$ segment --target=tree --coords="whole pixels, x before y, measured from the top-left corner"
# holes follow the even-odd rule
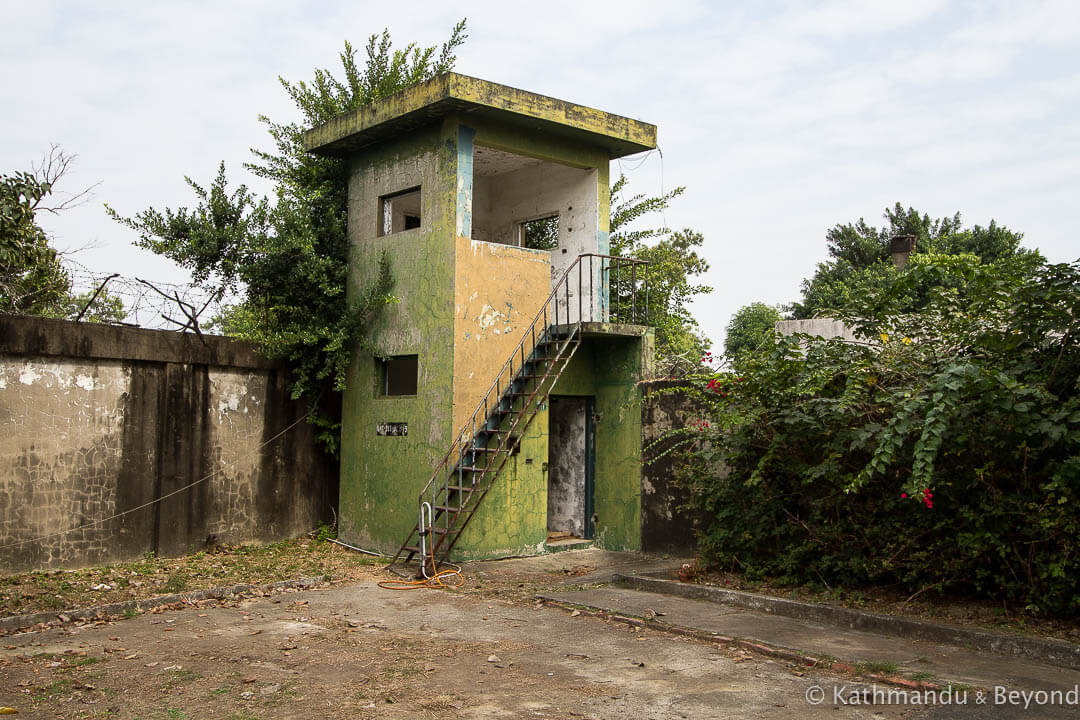
[[[1028,256],[1029,261],[1038,262],[1039,254],[1020,248],[1022,234],[1013,232],[991,220],[988,226],[963,227],[960,212],[945,218],[933,219],[899,203],[884,212],[885,225],[879,229],[872,228],[861,217],[857,222],[833,226],[826,234],[828,260],[818,265],[813,277],[802,282],[802,301],[791,304],[790,311],[795,320],[839,314],[857,304],[861,298],[880,294],[896,280],[897,271],[890,255],[890,237],[908,234],[916,237],[915,254],[973,254],[983,263],[993,263],[1016,256]],[[904,309],[914,309],[926,303],[928,287],[910,287],[906,296],[892,298]]]
[[[37,223],[35,216],[44,200],[52,191],[52,184],[40,180],[31,173],[17,172],[12,175],[0,175],[0,312],[40,315],[55,307],[65,299],[71,280],[61,265],[58,254],[49,244],[48,236]]]
[[[775,337],[775,324],[782,319],[778,309],[760,302],[756,302],[742,307],[734,314],[726,329],[725,346],[725,354],[730,362],[748,353],[768,349]]]
[[[357,65],[356,50],[347,41],[341,54],[342,78],[318,68],[311,83],[279,80],[301,114],[302,122],[279,123],[261,115],[275,146],[272,151],[252,149],[256,161],[244,165],[249,171],[274,183],[274,200],[256,197],[244,184],[230,190],[223,162],[208,188],[186,177],[196,197],[196,208],[160,211],[150,208],[127,219],[109,207],[112,217],[140,233],[137,244],[174,260],[220,297],[231,290],[243,292],[243,300],[217,320],[227,334],[254,341],[266,356],[288,360],[293,376],[292,395],[306,398],[320,431],[319,438],[330,453],[336,453],[340,434],[340,397],[350,356],[363,338],[362,330],[374,312],[391,300],[392,277],[388,259],[383,257],[377,280],[346,307],[346,282],[348,271],[347,207],[349,164],[343,159],[313,156],[303,151],[302,137],[304,130],[453,69],[455,52],[466,38],[463,19],[440,49],[412,44],[394,50],[388,30],[369,38],[364,66]]]
[[[665,227],[657,228],[631,229],[631,225],[639,219],[667,208],[671,200],[683,193],[686,188],[678,187],[661,196],[647,197],[641,193],[624,199],[620,196],[629,180],[621,175],[611,186],[610,251],[613,256],[631,257],[648,262],[649,302],[648,321],[655,331],[657,359],[660,371],[667,375],[684,375],[697,369],[701,358],[710,346],[710,341],[699,332],[697,322],[687,305],[697,295],[710,292],[712,288],[703,284],[695,284],[691,279],[708,271],[708,264],[696,251],[704,242],[703,235],[690,229],[674,232]]]
[[[1075,510],[1080,486],[1080,263],[1050,264],[1022,253],[985,262],[972,253],[921,253],[877,295],[843,317],[867,340],[854,343],[788,336],[740,363],[738,378],[723,377],[723,392],[714,394],[705,439],[690,476],[696,506],[711,519],[702,534],[702,554],[716,563],[800,583],[890,586],[911,593],[948,591],[1000,600],[1037,613],[1080,614],[1080,527]],[[927,288],[922,305],[910,311],[899,301]],[[727,473],[708,470],[724,464]]]
[[[87,321],[121,320],[125,314],[120,300],[103,292],[93,297],[91,293],[76,295],[72,292],[70,275],[64,267],[59,254],[51,245],[49,235],[38,225],[38,215],[44,212],[56,214],[80,205],[88,199],[93,186],[66,196],[58,196],[57,188],[77,157],[54,144],[45,154],[40,165],[31,172],[16,172],[11,175],[0,175],[0,312],[75,319],[80,316]]]

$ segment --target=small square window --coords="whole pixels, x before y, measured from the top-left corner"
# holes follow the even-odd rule
[[[558,245],[559,215],[554,215],[520,222],[519,243],[521,247],[543,250],[555,249]]]
[[[380,361],[381,369],[381,394],[385,396],[413,396],[417,394],[418,380],[418,355],[402,355],[387,358]]]
[[[421,227],[421,189],[417,187],[408,190],[380,197],[379,206],[378,235],[384,236],[411,229]]]

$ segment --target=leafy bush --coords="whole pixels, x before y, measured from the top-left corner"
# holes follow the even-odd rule
[[[710,381],[718,401],[688,474],[698,506],[711,520],[700,536],[702,553],[711,562],[792,581],[887,585],[914,593],[928,590],[967,593],[1020,604],[1040,613],[1080,614],[1080,518],[1076,505],[1080,489],[1080,326],[1080,263],[1050,265],[1034,254],[982,264],[972,255],[919,255],[882,293],[862,299],[845,319],[867,340],[858,344],[800,336],[781,338],[766,351],[742,357],[731,372]],[[892,311],[916,287],[927,301],[917,314]],[[707,469],[722,465],[730,470],[721,474]]]

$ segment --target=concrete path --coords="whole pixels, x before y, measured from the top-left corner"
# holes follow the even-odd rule
[[[958,701],[964,692],[968,705],[943,704],[941,692],[930,698],[932,707],[924,708],[925,717],[958,718],[999,717],[1080,717],[1080,671],[949,645],[891,637],[741,609],[710,602],[624,588],[608,586],[542,594],[547,600],[604,611],[614,615],[654,618],[656,622],[711,635],[742,640],[862,667],[863,671],[926,680],[941,687],[953,682],[956,692],[944,699]],[[849,682],[842,676],[819,678],[824,692],[823,704],[836,705],[835,689],[843,700],[852,700],[847,689],[859,685],[859,698],[866,697],[866,685]],[[881,684],[885,697],[868,698],[878,712],[884,706],[912,700],[917,690]],[[979,690],[983,691],[983,704],[977,704]]]

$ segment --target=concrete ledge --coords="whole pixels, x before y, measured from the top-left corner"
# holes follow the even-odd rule
[[[159,607],[178,603],[187,604],[202,600],[226,598],[231,595],[295,588],[304,589],[314,587],[326,581],[324,577],[309,577],[260,585],[254,584],[243,584],[157,596],[142,600],[132,600],[73,610],[44,612],[0,618],[0,636],[41,625],[56,625],[83,620],[94,620],[107,616],[122,615],[129,611],[143,612]]]
[[[1003,634],[870,612],[777,598],[715,587],[642,576],[629,576],[617,574],[612,577],[612,584],[622,587],[708,601],[787,617],[884,635],[958,646],[1015,657],[1023,657],[1062,667],[1080,670],[1080,646],[1061,640]]]
[[[63,357],[74,361],[100,359],[189,364],[256,369],[278,369],[286,367],[282,362],[267,359],[256,351],[254,345],[220,336],[205,334],[200,338],[194,334],[93,323],[80,323],[56,319],[0,314],[0,354],[36,357]]]

